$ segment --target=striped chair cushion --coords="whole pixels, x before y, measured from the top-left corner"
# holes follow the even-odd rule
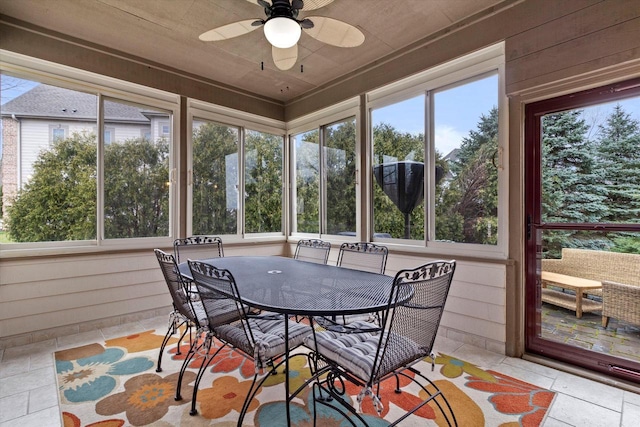
[[[377,349],[380,343],[380,335],[376,333],[362,333],[344,334],[328,331],[315,333],[315,344],[320,355],[355,375],[366,383],[370,381]],[[396,334],[392,334],[384,360],[380,365],[378,376],[383,376],[408,361],[414,360],[416,355],[420,353],[420,349],[414,342]],[[348,326],[352,327],[371,328],[377,325],[361,321],[355,321]],[[305,338],[304,344],[310,348],[314,349],[314,338],[312,334]]]
[[[250,317],[249,322],[255,342],[255,346],[253,346],[253,355],[256,362],[256,367],[263,368],[265,362],[270,359],[285,353],[285,331],[284,318],[278,319],[269,318]],[[251,354],[252,347],[240,323],[228,325],[223,325],[216,328],[217,335],[222,340]],[[287,320],[289,323],[288,340],[290,349],[299,346],[307,335],[311,334],[311,328],[307,325],[297,323]]]

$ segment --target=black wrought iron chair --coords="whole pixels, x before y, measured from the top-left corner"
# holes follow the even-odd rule
[[[343,243],[340,247],[336,266],[384,274],[388,255],[388,248],[380,245],[364,242],[359,242],[355,243]]]
[[[311,326],[295,323],[275,313],[253,314],[243,301],[233,276],[228,270],[220,269],[206,262],[188,260],[189,265],[196,288],[208,318],[208,330],[205,338],[198,347],[194,347],[184,362],[179,379],[176,400],[180,400],[180,390],[182,374],[193,356],[201,347],[206,350],[200,352],[206,356],[195,379],[190,415],[197,414],[196,399],[200,381],[208,366],[222,348],[228,345],[255,363],[256,371],[239,417],[238,425],[240,426],[252,400],[269,375],[265,375],[259,382],[258,377],[267,367],[269,373],[273,373],[284,361],[283,356],[286,356],[286,339],[290,350],[301,345],[305,336],[311,333]],[[234,318],[230,323],[228,314],[220,311],[220,304],[234,305]],[[210,353],[211,342],[214,337],[224,344],[214,352]],[[285,333],[285,321],[288,322],[288,337]]]
[[[161,363],[164,350],[172,335],[176,334],[183,325],[185,328],[178,341],[176,354],[180,355],[180,344],[188,332],[192,340],[192,328],[200,328],[202,321],[206,321],[206,315],[201,304],[191,299],[187,287],[178,271],[176,262],[174,256],[156,248],[154,251],[162,271],[172,299],[173,309],[169,316],[169,328],[162,342],[158,356],[156,372],[162,372]]]
[[[223,243],[220,237],[204,235],[197,235],[179,239],[174,240],[174,253],[177,263],[185,262],[189,259],[198,260],[209,259],[213,258],[224,257]]]
[[[330,242],[326,242],[318,239],[306,239],[304,240],[299,240],[297,244],[294,259],[322,264],[327,264],[327,262],[331,246]]]
[[[436,385],[413,365],[430,356],[433,371],[435,357],[432,350],[455,269],[455,261],[436,261],[413,269],[400,270],[395,276],[387,307],[383,314],[381,325],[359,321],[348,325],[334,325],[323,331],[316,331],[305,339],[305,345],[312,349],[316,362],[312,364],[316,381],[313,386],[314,405],[321,404],[332,407],[345,415],[344,407],[366,425],[359,413],[344,400],[344,380],[349,381],[363,387],[357,398],[359,405],[366,396],[370,396],[377,411],[381,414],[383,407],[379,394],[380,382],[396,376],[396,392],[400,392],[398,375],[402,375],[420,386],[429,397],[390,425],[396,425],[429,402],[434,402],[443,414],[449,425],[458,425],[455,416],[446,398]],[[326,398],[327,394],[342,406],[338,407]],[[349,417],[352,425],[357,425]]]
[[[337,262],[337,266],[382,274],[385,272],[388,255],[388,248],[384,246],[365,242],[358,242],[356,243],[344,243],[340,246]],[[365,315],[349,316],[343,316],[342,323],[348,323],[360,320],[366,320],[373,321],[379,318],[379,314],[373,314],[370,316]]]

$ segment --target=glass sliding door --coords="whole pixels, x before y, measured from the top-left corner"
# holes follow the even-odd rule
[[[526,108],[526,219],[527,223],[526,350],[634,381],[640,380],[640,78],[614,85],[529,104]]]

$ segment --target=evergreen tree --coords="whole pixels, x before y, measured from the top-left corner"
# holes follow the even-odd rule
[[[449,165],[453,178],[441,188],[441,192],[436,205],[436,239],[467,243],[490,244],[497,244],[498,171],[496,166],[498,129],[498,110],[495,106],[487,114],[480,117],[476,130],[471,130],[468,137],[463,138],[455,160]]]
[[[356,142],[356,133],[355,120],[348,120],[337,125],[325,127],[325,163],[326,167],[327,227],[327,234],[337,234],[343,232],[356,232],[356,188],[355,184],[356,158],[355,154]]]
[[[542,120],[543,137],[542,144],[542,222],[577,223],[598,223],[607,211],[604,201],[605,188],[595,169],[596,163],[594,145],[586,136],[588,128],[582,116],[582,109],[546,115]],[[601,249],[607,246],[607,241],[602,239],[594,239],[592,235],[578,232],[563,232],[561,233],[546,233],[544,237],[547,257],[559,258],[562,247],[578,247],[596,249]]]
[[[603,222],[622,223],[640,223],[640,127],[638,122],[632,119],[618,103],[604,124],[599,126],[598,153],[600,157],[601,174],[606,196],[606,204],[609,212],[603,217]]]

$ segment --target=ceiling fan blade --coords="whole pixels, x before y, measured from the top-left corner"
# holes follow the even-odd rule
[[[264,8],[268,8],[271,7],[271,4],[270,4],[264,0],[246,0],[249,2],[257,5]]]
[[[301,9],[304,7],[304,1],[302,0],[291,0],[291,5],[292,9],[300,10]]]
[[[281,48],[277,48],[272,46],[272,55],[274,63],[278,69],[283,70],[289,70],[294,66],[297,61],[298,53],[298,48],[297,44],[291,47],[283,49]]]
[[[259,19],[252,19],[248,20],[245,20],[232,23],[210,30],[200,35],[199,39],[203,41],[219,41],[228,39],[243,35],[255,30],[259,26],[253,26],[253,22],[259,21]]]
[[[314,10],[321,8],[328,5],[334,1],[335,0],[303,0],[304,2],[304,6],[303,11],[307,11]]]
[[[364,34],[356,27],[347,23],[332,18],[315,16],[313,17],[307,17],[314,23],[313,27],[308,29],[303,27],[305,32],[315,39],[328,44],[339,47],[356,47],[360,45],[364,42],[365,38]]]

